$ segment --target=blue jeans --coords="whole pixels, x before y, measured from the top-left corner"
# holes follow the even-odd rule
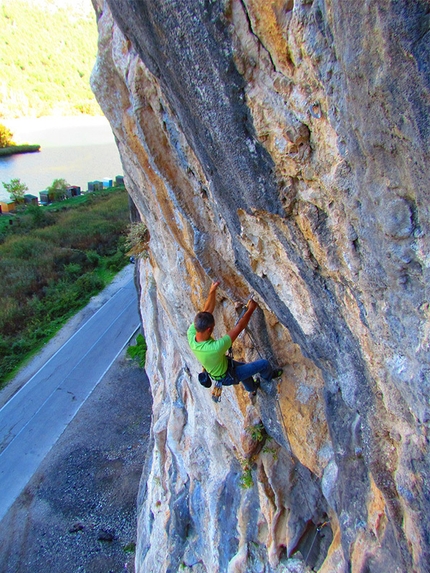
[[[267,381],[270,381],[272,376],[273,371],[268,360],[263,359],[248,363],[239,362],[233,360],[234,370],[234,379],[228,376],[223,381],[223,385],[227,386],[237,384],[240,380],[248,392],[253,392],[258,388],[253,379],[254,375],[258,374]]]

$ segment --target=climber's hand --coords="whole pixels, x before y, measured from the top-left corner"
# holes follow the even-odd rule
[[[211,286],[209,292],[211,293],[217,290],[218,286],[220,285],[220,281],[214,281]]]
[[[214,311],[216,300],[216,292],[218,287],[220,283],[219,281],[214,281],[216,282],[213,282],[210,288],[208,296],[204,306],[203,311],[206,312],[213,313]]]

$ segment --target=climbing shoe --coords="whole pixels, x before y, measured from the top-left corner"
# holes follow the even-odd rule
[[[280,378],[282,375],[283,374],[283,370],[279,368],[277,368],[273,370],[271,378],[272,379]]]
[[[257,379],[254,379],[254,383],[256,387],[254,388],[256,389],[250,392],[249,391],[249,395],[252,397],[255,397],[257,395],[257,391],[260,387],[260,381],[257,377]]]
[[[216,381],[212,392],[212,400],[217,403],[221,401],[222,385],[221,381]]]

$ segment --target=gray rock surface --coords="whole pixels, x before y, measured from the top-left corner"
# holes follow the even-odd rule
[[[428,539],[429,309],[428,293],[429,245],[429,7],[424,0],[362,3],[315,0],[233,0],[226,2],[187,0],[94,0],[99,26],[99,57],[92,76],[93,88],[118,140],[128,192],[149,232],[148,256],[139,261],[142,318],[148,341],[147,369],[154,401],[154,447],[142,490],[136,563],[139,572],[199,571],[239,573],[299,571],[313,566],[322,573],[427,571],[430,551]],[[262,309],[251,322],[252,338],[245,334],[237,343],[236,356],[249,360],[263,354],[286,370],[280,385],[263,389],[254,405],[240,388],[225,389],[220,407],[197,384],[198,367],[187,346],[185,331],[215,278],[222,281],[216,316],[219,336],[235,321],[235,304],[253,294]],[[261,449],[249,439],[249,428],[261,422],[272,441]],[[239,487],[244,474],[251,488]],[[313,557],[308,548],[320,541]]]

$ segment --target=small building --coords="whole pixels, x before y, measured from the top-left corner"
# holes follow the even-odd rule
[[[104,178],[103,181],[103,188],[111,188],[113,185],[113,180],[109,178]]]
[[[15,209],[15,202],[13,201],[0,201],[0,214],[10,213],[14,211]]]
[[[115,178],[115,186],[123,186],[124,184],[124,177],[121,175],[117,175]]]
[[[24,197],[24,204],[27,205],[33,205],[38,206],[39,202],[38,197],[31,194],[25,194]]]
[[[66,190],[66,194],[67,198],[69,198],[81,195],[81,188],[78,186],[68,186]]]
[[[40,192],[39,193],[39,201],[41,205],[48,205],[50,201],[49,200],[49,194],[47,190],[45,190]]]
[[[103,190],[103,182],[101,181],[94,181],[92,182],[88,182],[88,191],[90,192],[95,191],[99,191]]]

